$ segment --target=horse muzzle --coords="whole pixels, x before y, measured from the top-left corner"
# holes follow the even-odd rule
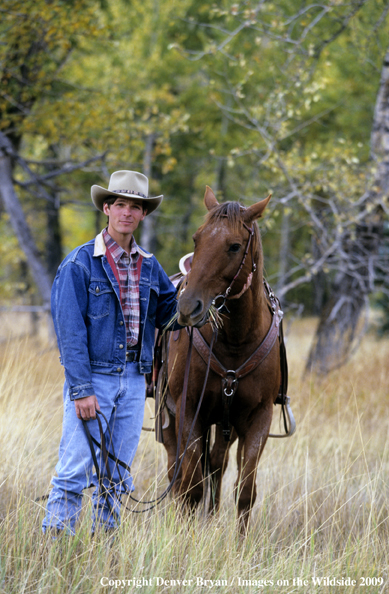
[[[205,308],[203,301],[200,299],[188,299],[183,295],[179,298],[177,307],[178,317],[177,321],[182,326],[202,327],[208,320],[209,316],[209,308]]]

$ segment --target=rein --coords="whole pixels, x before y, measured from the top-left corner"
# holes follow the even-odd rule
[[[101,493],[107,502],[110,509],[116,520],[118,515],[113,508],[109,498],[115,495],[115,485],[112,480],[113,473],[109,467],[109,459],[114,460],[119,476],[120,482],[124,487],[131,500],[138,504],[151,506],[141,510],[137,510],[124,506],[129,511],[136,513],[144,513],[153,509],[164,500],[172,489],[181,469],[184,458],[188,448],[193,431],[203,400],[208,379],[211,362],[212,352],[215,334],[213,335],[209,349],[209,357],[203,386],[196,411],[189,432],[185,447],[182,455],[180,457],[180,449],[183,433],[190,366],[193,343],[193,327],[189,336],[189,346],[185,370],[183,390],[181,401],[176,456],[173,476],[168,486],[163,493],[154,499],[149,501],[142,501],[133,497],[127,487],[121,475],[119,465],[130,473],[131,471],[128,465],[116,457],[113,447],[112,453],[107,450],[106,443],[101,421],[99,415],[103,416],[106,423],[110,438],[110,442],[112,445],[112,434],[107,419],[101,411],[96,411],[100,434],[100,443],[91,435],[86,421],[82,421],[87,438],[96,472]],[[102,475],[99,469],[94,445],[100,448],[106,471],[106,476]],[[104,484],[104,478],[107,478],[110,485],[108,489]]]

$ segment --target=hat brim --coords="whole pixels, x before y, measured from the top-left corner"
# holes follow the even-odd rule
[[[155,197],[150,197],[144,198],[139,196],[139,195],[115,192],[110,191],[104,188],[94,184],[91,188],[91,195],[92,201],[96,208],[102,212],[103,212],[103,206],[104,202],[107,198],[111,196],[116,198],[120,196],[127,198],[134,198],[142,201],[147,209],[147,215],[154,211],[161,203],[163,199],[163,195]]]

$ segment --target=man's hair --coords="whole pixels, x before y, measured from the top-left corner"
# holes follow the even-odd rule
[[[103,205],[106,204],[110,207],[110,206],[114,204],[118,198],[126,198],[118,194],[118,196],[110,196],[105,199],[104,200]],[[145,201],[142,200],[142,209],[143,211],[147,210],[147,207]]]
[[[112,197],[108,197],[104,200],[103,205],[106,204],[110,207],[110,206],[114,204],[114,203],[117,199],[117,197],[116,197],[110,196]]]

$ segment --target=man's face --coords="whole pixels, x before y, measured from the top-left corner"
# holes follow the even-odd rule
[[[103,212],[109,217],[108,232],[115,240],[115,234],[124,235],[132,235],[137,228],[139,224],[146,216],[146,211],[143,210],[143,204],[142,200],[134,198],[128,198],[118,197],[113,205],[103,204]]]

